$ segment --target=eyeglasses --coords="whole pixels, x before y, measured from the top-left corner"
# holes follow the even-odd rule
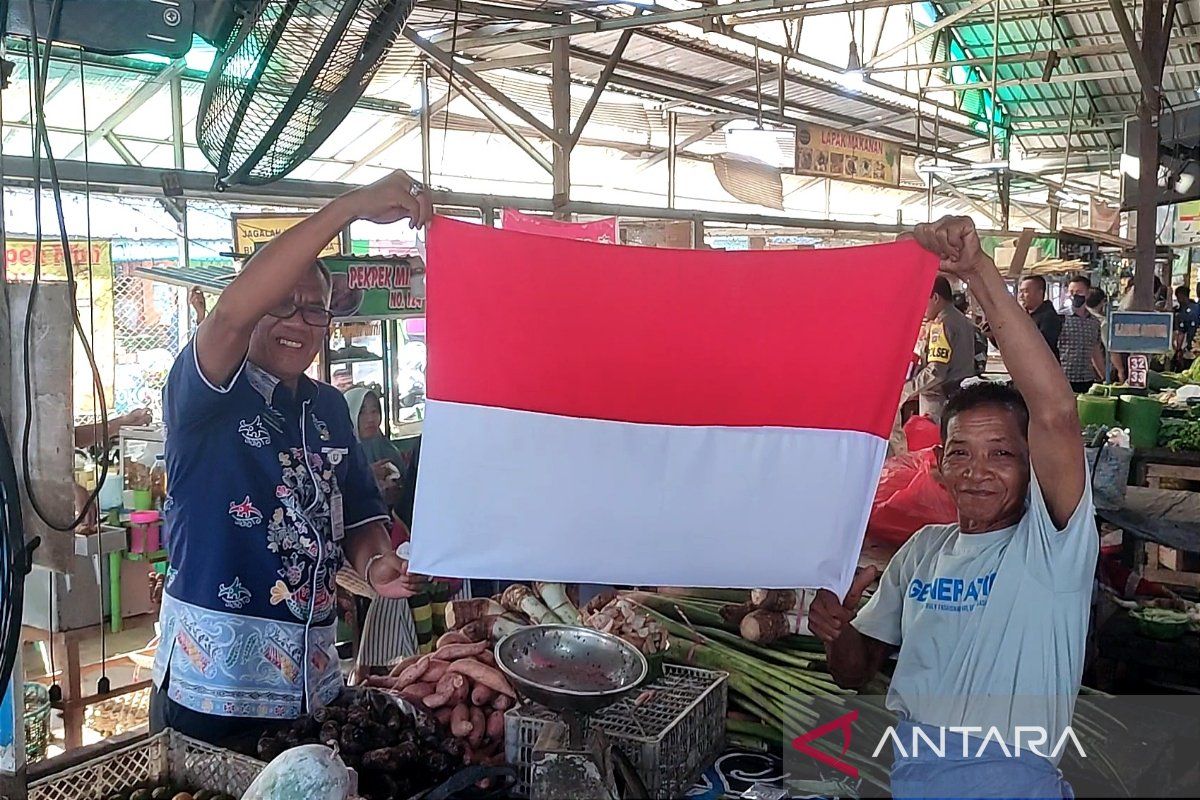
[[[278,319],[289,319],[300,313],[303,322],[314,327],[328,327],[332,321],[334,316],[332,312],[324,307],[314,306],[297,306],[291,303],[286,303],[269,312],[269,315]]]

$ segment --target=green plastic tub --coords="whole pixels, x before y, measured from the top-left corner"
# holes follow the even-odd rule
[[[1110,427],[1115,427],[1117,420],[1117,412],[1118,402],[1115,398],[1087,395],[1078,395],[1077,402],[1078,414],[1082,425],[1086,427],[1092,425],[1100,425]]]
[[[1117,420],[1123,426],[1129,429],[1131,445],[1135,448],[1154,448],[1157,443],[1163,409],[1162,404],[1155,400],[1131,395],[1122,395],[1117,410]]]

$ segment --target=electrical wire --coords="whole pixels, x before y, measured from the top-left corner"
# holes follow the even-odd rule
[[[456,54],[462,4],[462,0],[456,0],[452,21],[451,45],[450,50],[451,55],[449,67],[446,74],[447,86],[447,100],[445,104],[444,124],[442,133],[443,142],[441,150],[441,158],[439,164],[439,172],[444,165],[447,148],[450,106],[450,101],[453,97],[456,60],[454,56]],[[426,105],[430,100],[426,91],[426,97],[422,99]],[[461,89],[459,94],[466,94]],[[424,84],[428,87],[428,79]]]
[[[6,691],[11,682],[20,644],[20,626],[23,615],[23,601],[26,575],[30,572],[31,560],[30,555],[39,542],[36,537],[27,546],[25,542],[19,495],[19,485],[9,439],[2,419],[0,419],[0,593],[0,649],[0,687],[0,691]],[[6,240],[7,227],[5,213],[4,192],[0,186],[0,240]],[[0,26],[7,18],[8,0],[0,0]],[[0,175],[3,175],[4,154],[3,136],[0,136]],[[0,120],[4,120],[3,107],[3,92],[0,92]],[[6,55],[6,50],[0,41],[0,55]]]
[[[103,460],[97,485],[80,512],[70,524],[64,526],[49,519],[38,500],[32,486],[29,449],[33,418],[33,401],[31,379],[31,348],[33,315],[41,277],[41,252],[43,237],[41,214],[42,172],[42,155],[43,147],[56,213],[70,302],[71,321],[91,370],[94,390],[100,406],[100,414],[107,442],[108,413],[103,384],[89,338],[82,325],[76,300],[77,286],[66,227],[59,177],[45,121],[44,99],[51,52],[61,15],[63,0],[53,0],[42,61],[39,66],[35,0],[28,0],[31,27],[30,48],[32,55],[34,94],[31,109],[35,132],[33,155],[35,226],[34,266],[26,312],[23,348],[23,368],[26,415],[22,441],[22,462],[24,487],[31,507],[39,518],[51,529],[62,532],[72,532],[85,519],[92,504],[96,503],[109,469],[108,458]]]

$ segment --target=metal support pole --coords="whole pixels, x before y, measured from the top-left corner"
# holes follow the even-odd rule
[[[185,163],[182,96],[182,78],[178,75],[173,75],[170,80],[170,94],[172,125],[172,142],[175,169],[181,171],[185,169]],[[180,213],[177,218],[178,230],[177,243],[181,269],[187,269],[190,264],[190,242],[188,222],[187,197],[181,196],[176,198],[165,198],[167,203],[173,203]],[[178,340],[181,347],[190,339],[190,307],[186,291],[180,291],[178,299]],[[113,134],[110,138],[117,138]]]
[[[431,115],[429,85],[429,65],[427,59],[422,59],[421,66],[420,91],[421,98],[420,119],[421,162],[422,168],[422,181],[427,187],[431,182]]]
[[[182,96],[182,78],[178,75],[173,75],[170,81],[170,96],[172,119],[172,140],[174,159],[174,168],[180,170],[185,169],[185,155],[184,146]]]
[[[459,94],[469,102],[490,122],[548,173],[553,174],[554,170],[552,163],[539,151],[518,131],[508,123],[489,105],[481,98],[475,95],[472,88],[464,84],[459,84]],[[449,72],[440,66],[433,67],[449,82]]]
[[[552,172],[554,216],[559,219],[569,219],[570,188],[571,122],[569,40],[565,38],[557,38],[551,42],[551,93],[553,126],[557,139],[553,144]]]
[[[991,76],[992,84],[990,94],[991,102],[988,121],[989,141],[989,158],[995,159],[995,126],[998,103],[997,91],[998,73],[998,59],[1000,24],[1000,0],[996,0],[993,4],[993,21],[992,34],[993,42],[992,53]]]
[[[705,222],[702,216],[697,215],[692,221],[692,249],[705,249]]]
[[[1005,170],[999,174],[999,191],[1001,220],[1003,230],[1010,230],[1011,200],[1011,171]],[[1003,154],[1003,160],[1008,161],[1011,153],[1011,134],[1004,139],[1002,150]]]
[[[677,116],[674,111],[670,111],[667,118],[668,138],[667,161],[667,207],[674,209],[676,200],[677,134]]]
[[[1164,5],[1162,0],[1143,0],[1143,22],[1142,57],[1149,68],[1151,81],[1142,85],[1142,96],[1138,106],[1139,167],[1136,240],[1136,258],[1132,307],[1136,310],[1152,310],[1154,302],[1153,286],[1157,237],[1157,221],[1159,137],[1158,127],[1161,98],[1161,81],[1152,78],[1162,75],[1162,67],[1165,62],[1166,39],[1162,30]]]
[[[779,116],[782,118],[786,115],[786,79],[787,75],[786,66],[786,59],[781,59],[778,66],[777,87],[777,104]]]

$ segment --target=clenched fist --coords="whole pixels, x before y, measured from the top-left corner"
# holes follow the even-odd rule
[[[808,611],[808,619],[810,631],[824,642],[831,643],[837,639],[856,616],[859,603],[864,592],[879,576],[879,570],[872,565],[859,570],[844,600],[839,600],[835,594],[825,589],[819,590]]]

